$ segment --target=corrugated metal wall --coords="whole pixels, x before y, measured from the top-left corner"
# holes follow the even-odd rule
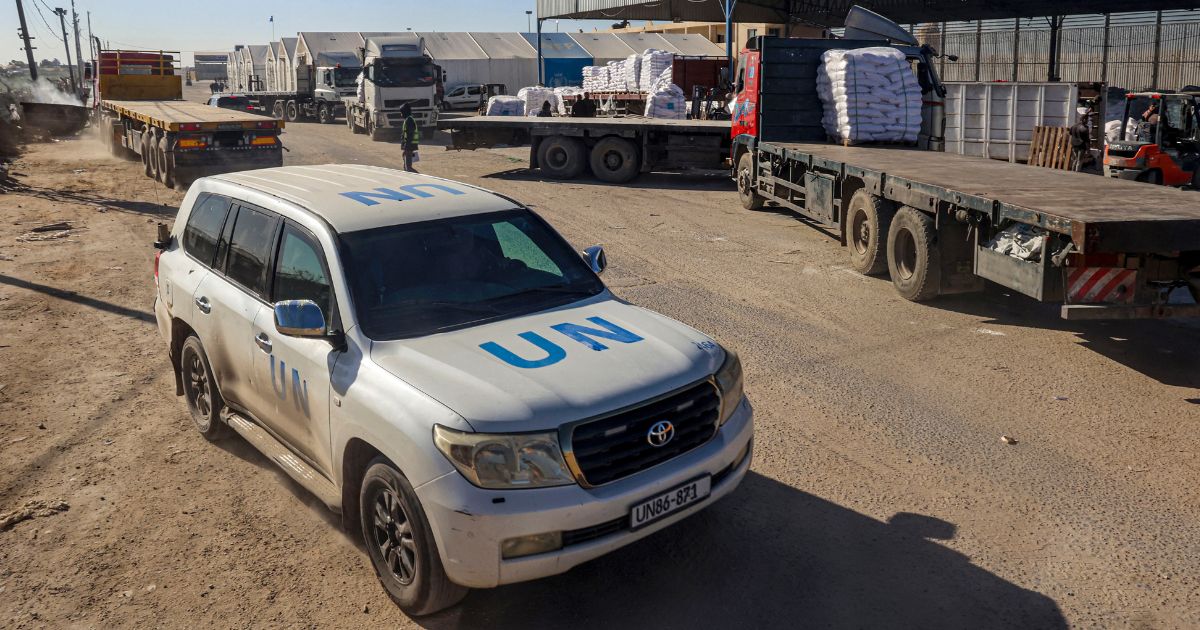
[[[1155,25],[1155,14],[1139,14],[1137,18],[1113,15],[1106,39],[1103,16],[1085,16],[1067,20],[1059,39],[1059,75],[1061,80],[1071,82],[1106,82],[1111,86],[1134,90],[1156,89],[1177,90],[1190,85],[1200,85],[1200,16],[1183,14],[1166,13],[1161,27]],[[939,69],[945,81],[1047,81],[1051,32],[1043,21],[1023,20],[1018,30],[1012,20],[994,22],[915,25],[913,29],[919,39],[950,55],[958,55],[958,61],[939,60]],[[1157,65],[1155,61],[1155,36],[1159,28]],[[1017,46],[1017,59],[1014,65],[1014,39]]]

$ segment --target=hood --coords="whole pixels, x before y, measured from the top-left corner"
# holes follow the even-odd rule
[[[457,412],[479,432],[513,432],[552,429],[562,424],[619,409],[684,386],[716,372],[724,358],[724,351],[709,337],[675,320],[614,299],[606,291],[601,297],[526,316],[421,338],[373,343],[370,358],[381,367]]]

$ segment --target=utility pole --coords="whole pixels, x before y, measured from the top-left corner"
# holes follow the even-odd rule
[[[76,85],[74,67],[71,60],[70,46],[65,25],[65,20],[66,10],[62,8],[55,8],[54,13],[60,17],[60,24],[62,31],[62,37],[66,54],[70,79],[72,86]]]
[[[84,61],[81,50],[79,27],[79,18],[75,8],[75,0],[71,0],[71,10],[73,25],[74,40],[75,46],[76,60],[78,67],[78,75],[79,80],[78,87],[82,87],[84,79],[83,74]]]
[[[29,36],[23,8],[22,0],[16,0],[16,4],[18,13],[20,27],[19,34],[24,41],[24,45],[27,55],[27,59],[31,80],[36,82],[37,78],[37,66],[33,52],[34,48],[31,44],[32,37]]]

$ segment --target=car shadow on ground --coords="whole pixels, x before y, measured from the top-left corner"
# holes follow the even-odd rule
[[[85,205],[102,206],[106,211],[110,210],[154,217],[173,218],[178,212],[178,207],[170,205],[105,197],[87,193],[23,185],[11,191],[24,195],[39,198],[58,203],[71,203]]]
[[[694,517],[643,540],[556,577],[470,593],[461,605],[417,622],[429,629],[563,627],[582,628],[762,628],[766,627],[899,628],[1066,628],[1058,606],[1047,596],[1019,587],[971,563],[967,557],[930,539],[952,538],[955,525],[922,515],[899,513],[885,523],[752,472],[734,494]]]
[[[983,293],[947,296],[929,302],[928,306],[984,318],[983,324],[1066,331],[1073,334],[1084,347],[1163,384],[1200,390],[1200,354],[1191,349],[1200,348],[1200,324],[1190,320],[1120,320],[1070,321],[1060,318],[1060,305],[1040,302],[997,285],[989,284]]]

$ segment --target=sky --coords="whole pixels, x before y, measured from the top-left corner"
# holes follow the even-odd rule
[[[526,10],[535,11],[536,0],[75,0],[81,23],[81,47],[87,56],[86,13],[90,10],[93,33],[114,47],[182,51],[188,63],[191,51],[230,51],[235,44],[265,44],[273,39],[270,16],[274,15],[274,40],[301,31],[403,31],[410,27],[415,31],[526,31],[527,23]],[[58,19],[51,9],[60,6],[70,10],[70,0],[23,0],[37,59],[52,58],[65,59]],[[13,0],[0,2],[0,63],[25,58],[18,30],[17,10]],[[543,31],[607,28],[608,22],[548,22],[543,23]]]

